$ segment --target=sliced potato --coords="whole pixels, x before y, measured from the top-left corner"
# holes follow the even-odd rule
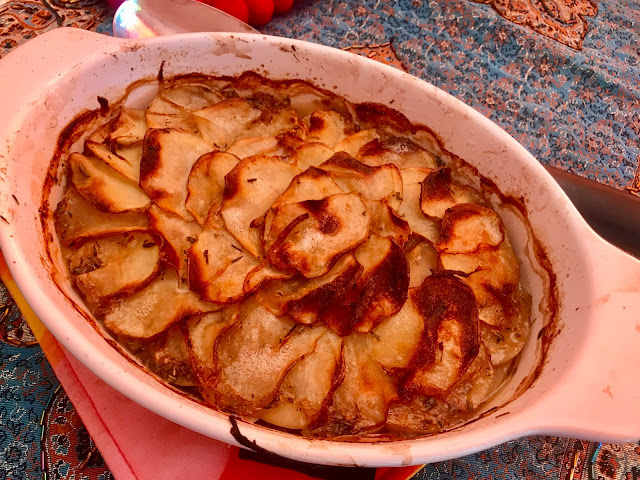
[[[88,140],[85,144],[87,149],[95,156],[119,173],[133,182],[137,183],[139,179],[139,160],[137,164],[137,172],[136,169],[136,165],[131,163],[127,158],[123,157],[116,153],[113,153],[107,145],[100,143],[96,143]]]
[[[199,224],[204,225],[211,210],[217,213],[222,204],[225,187],[225,176],[238,164],[239,159],[230,153],[220,152],[211,152],[200,157],[193,166],[189,175],[187,186],[186,208],[194,217]]]
[[[372,167],[358,161],[345,152],[339,152],[318,167],[328,173],[337,185],[344,191],[358,193],[365,199],[383,201],[396,210],[402,201],[403,184],[401,175],[397,167],[391,163],[377,167]]]
[[[262,420],[281,427],[291,429],[302,429],[310,426],[321,413],[335,384],[339,382],[342,352],[342,340],[330,331],[326,331],[317,341],[314,351],[303,358],[290,369],[279,388],[276,400],[260,413]]]
[[[75,188],[69,187],[65,192],[54,213],[56,232],[64,245],[69,246],[81,239],[103,236],[120,233],[145,231],[149,228],[147,216],[141,213],[130,213],[114,214],[101,212],[79,195]]]
[[[392,137],[382,141],[375,139],[363,146],[359,151],[356,158],[367,165],[376,166],[392,163],[402,170],[406,168],[426,168],[433,169],[437,168],[437,162],[434,156],[426,150],[410,140],[406,138],[398,137]]]
[[[528,309],[526,306],[520,306],[518,313],[512,316],[511,320],[507,326],[495,327],[489,325],[485,323],[481,323],[480,328],[480,333],[482,341],[489,351],[491,356],[491,362],[495,365],[501,365],[508,362],[521,352],[528,337],[530,328]]]
[[[147,130],[147,126],[144,110],[138,110],[125,107],[121,107],[118,116],[112,125],[112,130],[106,139],[111,143],[127,146],[142,141]]]
[[[325,274],[340,255],[363,242],[369,235],[370,216],[360,196],[352,193],[332,195],[322,200],[308,201],[292,205],[302,205],[308,216],[287,233],[269,253],[269,259],[273,266],[281,270],[295,270],[310,279]]]
[[[247,275],[254,269],[259,266],[258,260],[242,248],[236,240],[224,229],[220,220],[209,222],[189,251],[189,275],[191,288],[200,294],[202,298],[219,303],[232,303],[244,297],[244,282]]]
[[[140,186],[158,206],[167,211],[178,215],[187,220],[192,220],[191,214],[186,210],[185,203],[187,196],[187,182],[188,176],[193,166],[202,155],[211,151],[210,146],[197,136],[176,129],[163,129],[161,130],[149,130],[144,140],[143,153],[140,168]]]
[[[321,143],[304,143],[294,150],[291,163],[295,165],[301,173],[311,167],[316,167],[328,160],[336,152]]]
[[[371,236],[368,240],[358,247],[355,252],[355,257],[358,263],[363,267],[363,271],[353,286],[346,291],[342,298],[337,299],[321,312],[321,320],[334,331],[342,336],[350,334],[353,330],[364,333],[368,332],[384,320],[400,310],[407,297],[409,278],[408,265],[401,248],[387,237]]]
[[[366,129],[350,135],[337,143],[333,149],[336,152],[347,152],[350,156],[355,158],[362,147],[377,138],[378,138],[378,132],[374,129]]]
[[[401,390],[405,396],[409,396],[418,394],[442,396],[456,383],[477,355],[479,347],[477,308],[472,290],[464,283],[453,276],[428,276],[420,287],[411,290],[411,299],[418,311],[423,316],[425,327],[422,337],[419,354],[412,363],[414,368],[402,379]]]
[[[500,246],[505,238],[505,231],[500,218],[496,212],[483,206],[471,204],[461,204],[452,207],[446,211],[443,220],[440,239],[437,244],[438,251],[442,254],[473,254],[485,250],[495,250]]]
[[[393,379],[384,370],[379,363],[372,358],[371,335],[359,334],[355,333],[344,339],[344,379],[333,395],[331,406],[327,410],[328,414],[327,422],[321,433],[332,435],[348,435],[372,429],[381,425],[385,422],[389,403],[397,397]]]
[[[163,259],[168,263],[175,267],[182,281],[188,281],[188,251],[195,242],[203,229],[198,223],[185,221],[182,217],[166,212],[154,204],[148,211],[149,223],[149,228],[160,235],[164,240],[162,248]]]
[[[407,168],[401,170],[401,174],[403,183],[403,195],[402,202],[398,210],[398,215],[408,223],[413,233],[418,234],[432,243],[438,242],[439,236],[439,228],[438,223],[431,219],[425,217],[420,207],[420,201],[421,183],[431,170],[426,168]]]
[[[278,138],[274,137],[251,137],[241,139],[232,144],[225,152],[232,154],[241,159],[256,155],[279,156],[288,156],[292,150],[281,144]]]
[[[481,342],[478,354],[468,367],[464,374],[460,379],[453,387],[444,399],[447,404],[463,412],[471,412],[479,407],[487,398],[491,392],[494,381],[494,369],[491,361],[491,357],[486,347]]]
[[[95,157],[88,157],[73,152],[68,159],[72,173],[72,181],[78,192],[98,209],[107,213],[140,212],[149,208],[151,202],[149,198],[139,187],[136,183],[122,175],[101,160]]]
[[[352,120],[337,111],[320,110],[312,113],[308,120],[307,142],[319,142],[331,148],[335,147],[338,143],[348,136],[356,132],[356,128]]]
[[[185,317],[199,313],[215,311],[221,309],[218,305],[200,300],[196,294],[180,284],[178,276],[174,270],[170,269],[160,273],[153,282],[141,290],[123,299],[113,301],[107,308],[104,318],[104,324],[111,331],[117,334],[135,338],[150,338],[164,331]]]
[[[126,161],[128,165],[125,171],[124,167],[122,174],[139,184],[140,174],[140,165],[142,157],[143,147],[143,141],[124,146],[116,145],[114,149],[115,153]]]
[[[458,204],[469,203],[474,203],[481,204],[485,202],[479,192],[469,186],[459,184],[451,179],[451,170],[447,167],[443,167],[430,172],[427,176],[421,183],[420,206],[423,213],[428,217],[442,219],[447,209]]]
[[[276,280],[289,279],[295,275],[293,273],[280,271],[274,268],[265,261],[263,261],[260,265],[249,272],[244,281],[244,286],[243,286],[245,294],[253,292],[264,284],[272,280]]]
[[[160,243],[156,238],[146,233],[127,233],[91,240],[86,242],[74,252],[69,261],[69,269],[78,288],[90,302],[97,303],[100,299],[120,293],[134,291],[147,283],[158,270]]]
[[[184,329],[187,335],[187,343],[188,351],[193,371],[198,379],[200,384],[205,388],[209,386],[215,373],[215,350],[216,342],[220,335],[233,325],[237,320],[238,308],[233,306],[218,312],[212,312],[191,317],[184,324]]]
[[[217,393],[220,407],[227,411],[244,415],[251,415],[272,401],[285,375],[296,362],[314,350],[318,340],[327,330],[321,327],[312,328],[300,326],[287,317],[278,318],[270,313],[256,302],[251,300],[243,305],[238,322],[225,332],[220,339],[217,350],[217,357],[219,372],[215,388]]]
[[[272,204],[289,185],[291,181],[298,172],[294,166],[277,159],[266,156],[256,156],[242,160],[227,174],[224,198],[220,212],[228,231],[254,256],[259,258],[263,256],[260,231],[251,225],[255,219],[263,216]]]
[[[191,387],[197,385],[196,378],[191,366],[187,344],[180,325],[174,325],[162,334],[148,343],[145,352],[147,357],[145,362],[152,371],[161,378],[171,384],[184,387]]]
[[[431,275],[432,270],[438,270],[439,258],[437,250],[427,242],[423,241],[418,244],[406,254],[407,261],[409,265],[410,276],[409,287],[412,288],[419,287],[427,276]]]
[[[418,349],[424,327],[424,320],[412,302],[409,298],[403,305],[401,310],[384,321],[371,331],[372,357],[387,369],[406,368]]]
[[[305,212],[303,208],[290,208],[280,212],[281,207],[309,200],[320,200],[328,196],[343,192],[328,174],[316,168],[312,167],[293,178],[286,190],[273,202],[265,217],[263,240],[265,249],[268,249],[284,229],[297,217]]]
[[[365,204],[371,216],[371,220],[370,233],[382,237],[391,237],[398,246],[403,247],[408,240],[411,234],[411,230],[407,221],[401,218],[387,203],[383,202],[369,200],[365,200]]]

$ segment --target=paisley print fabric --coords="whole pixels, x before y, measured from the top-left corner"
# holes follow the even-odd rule
[[[413,0],[302,0],[287,14],[275,18],[261,31],[331,45],[392,65],[437,85],[493,119],[534,154],[540,161],[639,194],[640,188],[640,4],[632,0]],[[0,479],[112,479],[110,472],[35,341],[18,308],[0,282]],[[416,480],[491,479],[640,480],[640,444],[604,445],[564,438],[535,436],[516,440],[476,454],[423,467]],[[74,26],[109,33],[112,14],[104,0],[0,0],[0,57],[25,41],[47,30],[63,26]]]

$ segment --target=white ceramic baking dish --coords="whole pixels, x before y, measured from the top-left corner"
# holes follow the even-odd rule
[[[523,281],[533,296],[532,334],[509,386],[482,409],[476,420],[446,433],[420,439],[383,443],[344,443],[307,439],[240,422],[241,433],[265,449],[293,459],[324,464],[382,466],[420,464],[468,454],[523,435],[537,433],[561,435],[612,442],[628,442],[640,437],[640,262],[600,239],[585,223],[558,186],[532,156],[510,136],[482,115],[435,87],[398,70],[358,56],[314,44],[250,34],[194,34],[137,41],[115,39],[75,29],[58,29],[31,40],[0,61],[0,246],[15,279],[30,305],[57,339],[99,377],[141,405],[184,426],[229,443],[235,443],[227,417],[182,396],[140,369],[109,345],[72,304],[81,300],[69,287],[60,287],[52,280],[59,277],[48,257],[39,211],[45,177],[61,129],[82,110],[98,108],[97,95],[115,101],[127,85],[140,78],[156,75],[163,61],[165,75],[195,71],[230,76],[251,69],[275,79],[298,78],[339,93],[354,102],[373,101],[393,106],[414,122],[429,125],[451,151],[468,161],[508,196],[521,199],[528,213],[531,232],[516,209],[506,204],[498,205],[522,261]],[[534,256],[536,246],[543,257]]]

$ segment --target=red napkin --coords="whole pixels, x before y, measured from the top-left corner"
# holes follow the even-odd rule
[[[313,472],[313,477],[299,472],[250,460],[243,451],[182,427],[153,413],[130,400],[99,379],[61,346],[35,315],[23,298],[9,272],[5,260],[0,253],[0,277],[7,287],[30,326],[51,366],[111,471],[117,480],[172,480],[178,478],[187,478],[215,480],[234,480],[248,478],[259,478],[263,480],[304,480],[321,477],[336,479],[341,477],[353,480],[368,478],[378,480],[406,480],[422,467],[384,468],[374,472],[361,469],[337,469]]]

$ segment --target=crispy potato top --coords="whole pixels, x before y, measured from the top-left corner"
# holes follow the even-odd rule
[[[394,439],[437,433],[467,420],[501,385],[529,335],[527,296],[520,284],[519,265],[503,223],[486,196],[426,129],[413,125],[399,113],[379,104],[354,104],[303,82],[274,82],[249,72],[237,78],[182,76],[158,82],[158,93],[145,109],[129,108],[124,99],[110,108],[101,124],[87,133],[83,150],[68,154],[66,189],[53,214],[70,280],[84,298],[88,311],[153,373],[170,384],[194,392],[216,409],[308,436],[353,440],[364,438]]]

